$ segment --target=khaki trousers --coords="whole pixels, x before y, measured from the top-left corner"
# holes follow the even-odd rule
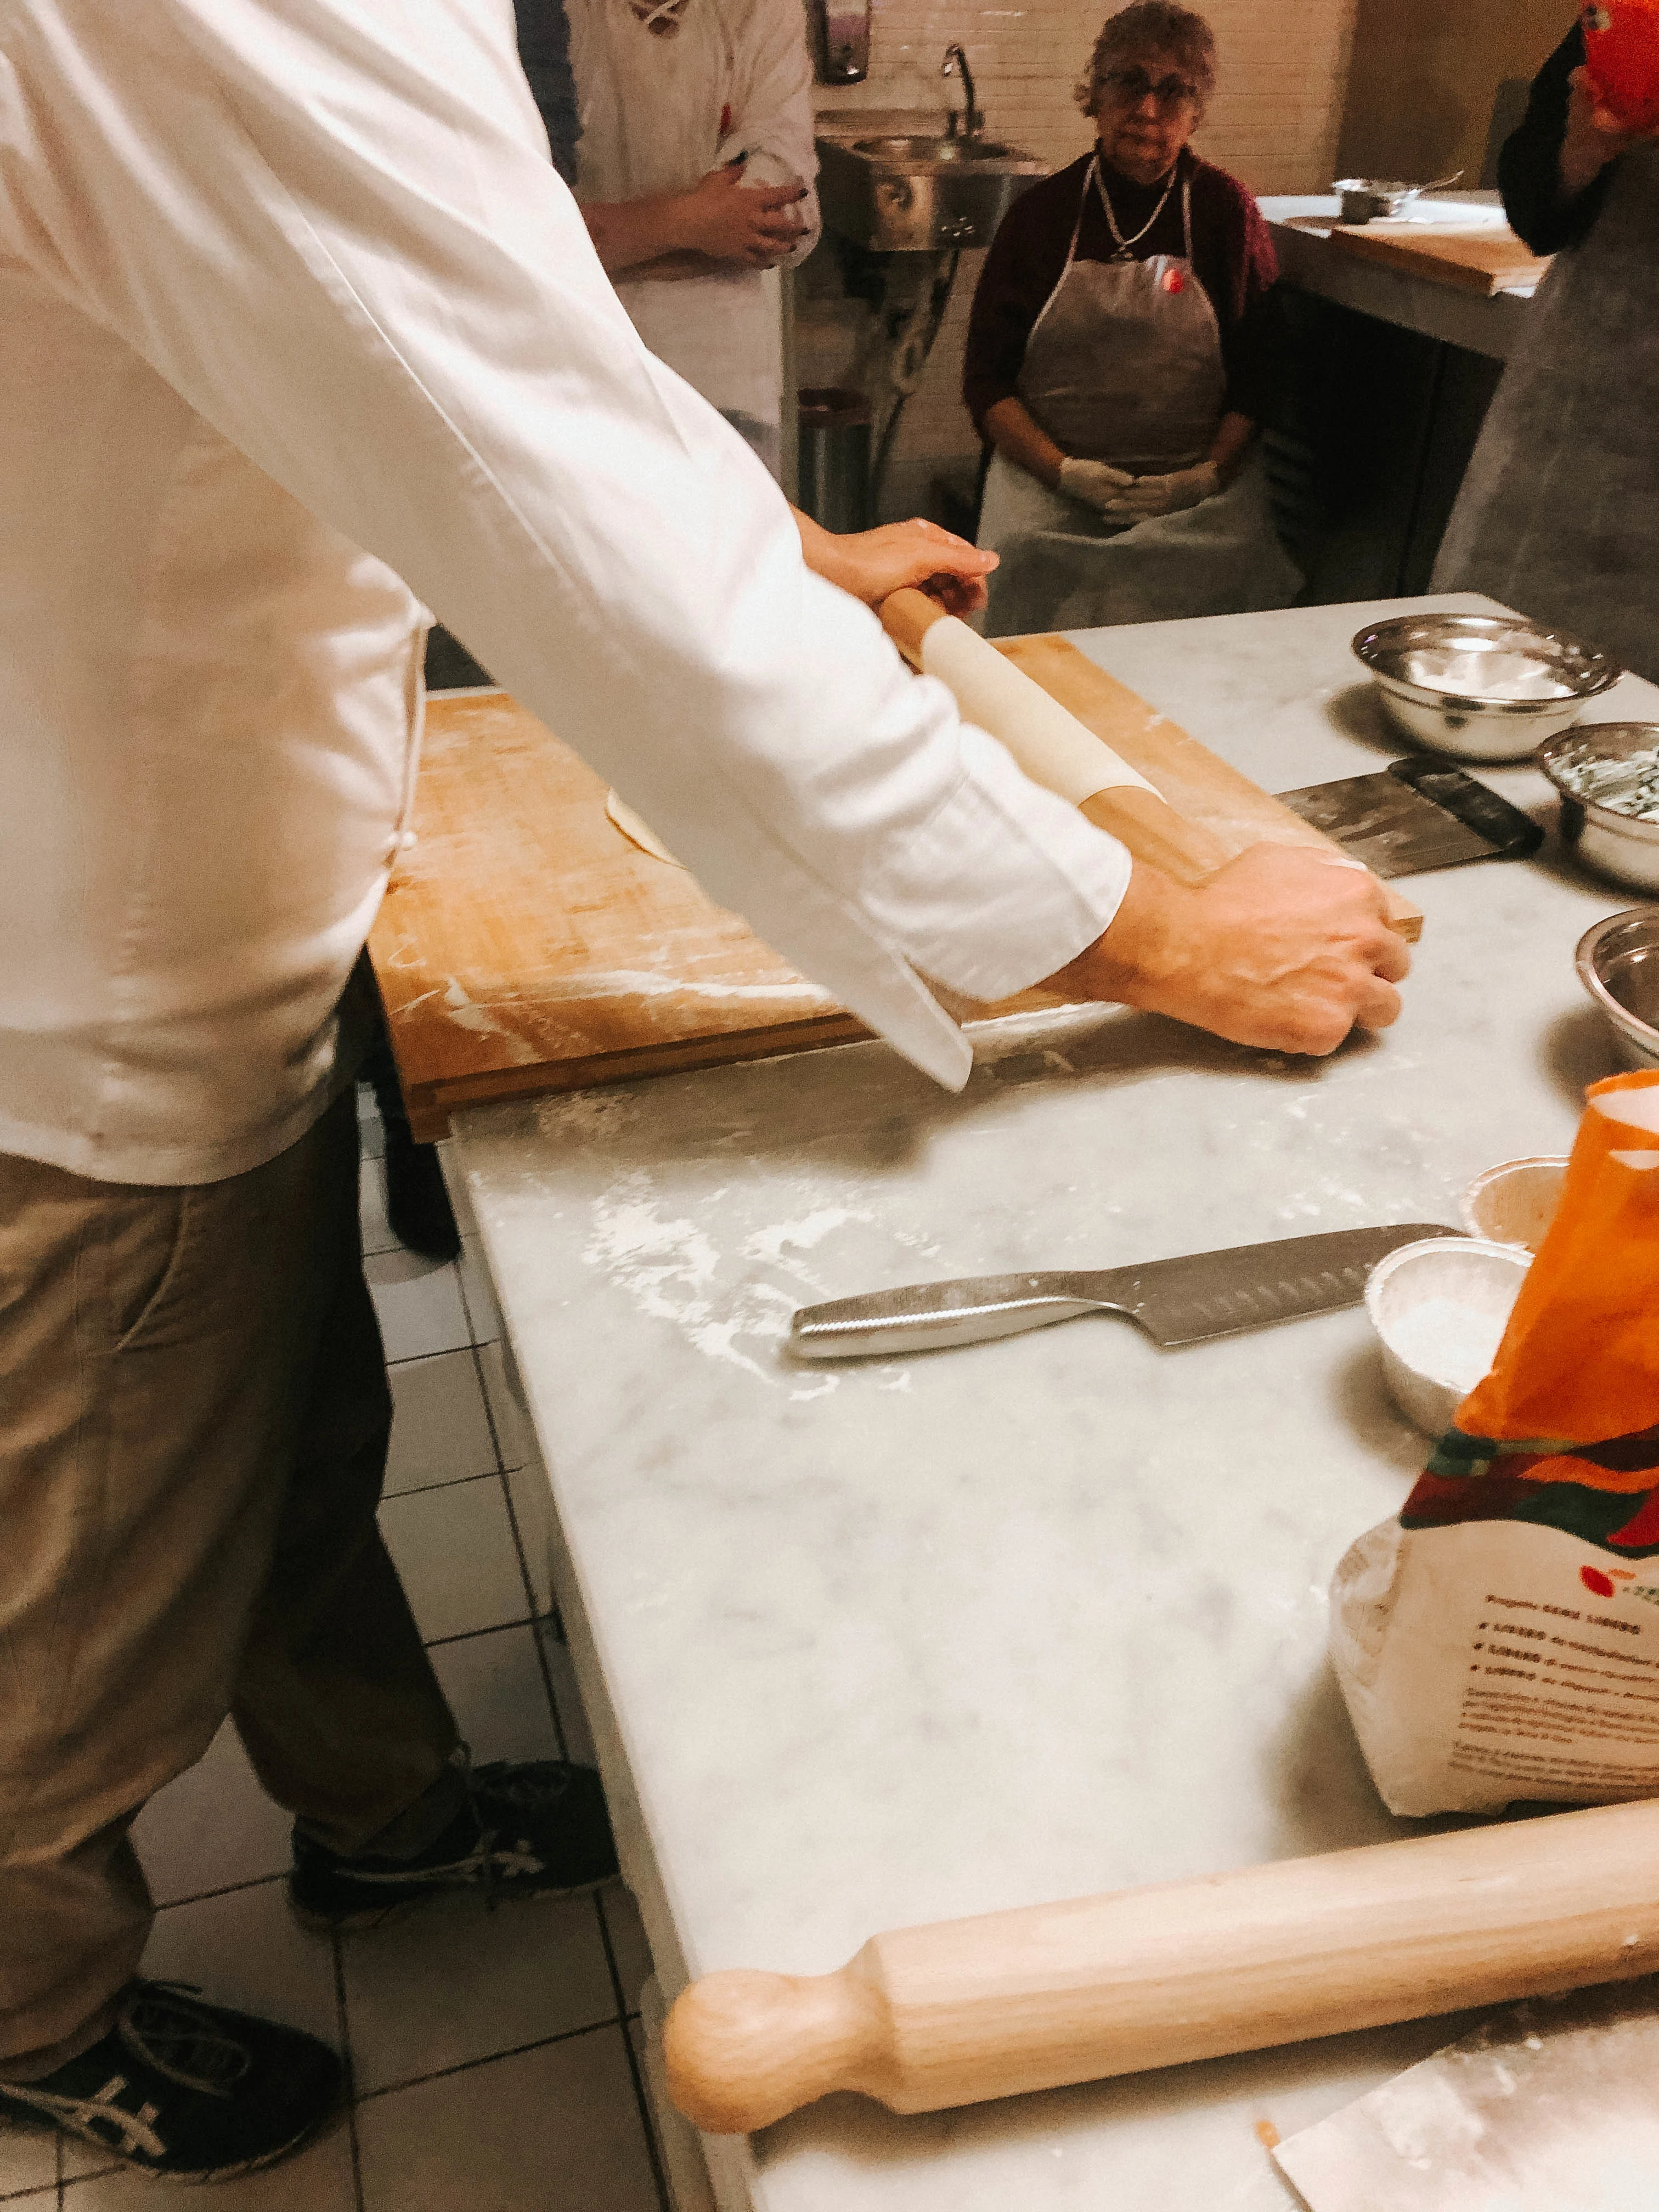
[[[375,1523],[391,1416],[382,1348],[360,1260],[355,1101],[348,1092],[289,1151],[252,1171],[210,1185],[161,1188],[100,1183],[36,1162],[0,1155],[0,2072],[40,2075],[104,2034],[147,1940],[152,1905],[127,1830],[149,1796],[199,1758],[229,1711],[264,1786],[320,1841],[347,1852],[394,1834],[400,1850],[416,1850],[454,1815],[462,1796],[456,1731]]]

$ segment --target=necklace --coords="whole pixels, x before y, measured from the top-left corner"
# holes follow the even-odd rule
[[[1114,259],[1125,260],[1132,258],[1131,249],[1149,233],[1161,215],[1173,189],[1179,161],[1172,166],[1163,192],[1146,222],[1130,238],[1126,240],[1119,228],[1109,197],[1105,188],[1097,150],[1091,166],[1092,176],[1111,235],[1117,249]]]

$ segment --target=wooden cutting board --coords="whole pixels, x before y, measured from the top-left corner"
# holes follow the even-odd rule
[[[415,840],[399,861],[368,943],[416,1136],[441,1137],[456,1107],[828,1046],[870,1035],[862,1024],[704,894],[690,873],[645,854],[609,820],[605,783],[504,691],[432,697],[412,821]],[[1327,840],[1058,636],[1004,641],[1003,651],[1156,784],[1181,812],[1213,830],[1232,854],[1265,836],[1331,849]],[[981,1016],[1063,1004],[1056,994],[1034,990],[994,1007],[953,1003],[954,1012]],[[1391,892],[1409,917],[1421,915]]]
[[[687,872],[646,855],[609,821],[605,783],[504,691],[441,695],[430,699],[412,823],[416,841],[400,860],[368,942],[413,1127],[422,1140],[444,1135],[453,1107],[836,1042],[868,1031],[762,943],[739,918],[714,906]]]
[[[1508,225],[1452,228],[1380,219],[1361,227],[1335,226],[1329,234],[1331,243],[1343,252],[1487,297],[1516,284],[1535,283],[1547,266],[1547,258],[1534,256]]]

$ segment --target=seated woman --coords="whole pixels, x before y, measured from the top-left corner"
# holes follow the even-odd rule
[[[1097,128],[1096,149],[1014,203],[989,250],[973,305],[964,369],[964,400],[992,452],[978,541],[1001,554],[986,626],[990,635],[1258,609],[1289,604],[1302,580],[1273,530],[1264,471],[1251,443],[1266,407],[1270,375],[1267,295],[1278,275],[1271,239],[1251,193],[1188,147],[1215,82],[1215,39],[1201,16],[1168,0],[1135,0],[1104,23],[1077,99]]]

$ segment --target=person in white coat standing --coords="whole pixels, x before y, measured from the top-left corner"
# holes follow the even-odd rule
[[[576,194],[600,259],[647,347],[730,420],[775,476],[780,464],[782,377],[779,268],[803,260],[819,236],[811,97],[811,75],[800,0],[570,0],[569,14],[580,127]]]
[[[531,98],[507,8],[471,0],[0,0],[0,2127],[51,2125],[143,2173],[200,2182],[269,2165],[325,2120],[343,2090],[341,2061],[318,2039],[143,1975],[153,1909],[130,1830],[145,1801],[201,1758],[229,1715],[264,1789],[294,1820],[289,1901],[307,1924],[343,1935],[443,1890],[495,1899],[592,1887],[617,1867],[597,1774],[562,1761],[471,1761],[375,1521],[392,1410],[358,1232],[355,967],[404,835],[417,763],[426,607],[663,832],[705,888],[923,1069],[959,1088],[973,1055],[944,998],[994,1000],[1050,976],[1276,1050],[1333,1050],[1354,1023],[1387,1025],[1407,963],[1370,878],[1285,848],[1258,847],[1193,890],[1146,869],[902,666],[873,614],[832,577],[880,592],[957,561],[947,543],[805,532],[708,404],[647,351],[605,277]]]

